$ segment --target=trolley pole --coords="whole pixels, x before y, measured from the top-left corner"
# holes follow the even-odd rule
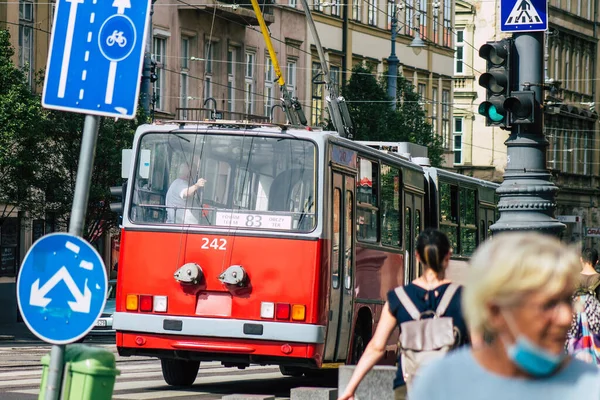
[[[558,189],[550,180],[551,176],[546,163],[546,151],[548,144],[543,130],[544,72],[543,66],[544,32],[539,32],[519,33],[513,34],[514,46],[516,53],[516,62],[512,64],[518,75],[516,91],[534,91],[533,112],[533,123],[517,124],[512,125],[509,137],[505,143],[507,147],[507,164],[503,182],[497,191],[500,198],[498,206],[500,218],[491,228],[493,234],[508,231],[537,231],[558,236],[566,226],[553,217]],[[518,97],[512,97],[513,114],[518,118],[521,104]]]

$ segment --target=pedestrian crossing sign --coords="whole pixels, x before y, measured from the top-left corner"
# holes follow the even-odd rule
[[[501,31],[506,32],[521,32],[544,31],[548,28],[548,0],[501,0],[501,10],[500,14],[501,22]]]

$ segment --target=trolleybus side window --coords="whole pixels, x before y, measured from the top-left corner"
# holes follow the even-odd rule
[[[331,260],[332,264],[332,285],[333,289],[338,289],[340,285],[339,276],[340,278],[339,270],[340,258],[339,256],[340,248],[341,222],[341,190],[338,188],[334,188],[333,207],[333,235],[332,258]]]
[[[231,135],[219,133],[148,133],[141,137],[140,148],[152,150],[151,173],[146,183],[140,171],[148,166],[138,157],[138,172],[135,177],[134,207],[144,212],[131,212],[130,219],[135,223],[203,225],[213,227],[279,230],[312,231],[316,224],[316,148],[313,142],[291,138]],[[150,203],[141,188],[152,188],[159,201],[155,199]],[[148,218],[148,211],[159,209],[164,218]],[[202,177],[205,182],[203,189],[189,190]],[[178,186],[169,192],[176,180]]]
[[[377,242],[378,238],[379,211],[378,204],[378,167],[377,163],[364,159],[359,159],[359,172],[357,186],[357,239],[361,241],[370,242]]]
[[[460,218],[459,222],[460,226],[460,254],[464,256],[471,256],[477,245],[477,233],[476,210],[476,190],[468,188],[462,187],[460,189]]]
[[[454,254],[460,254],[458,250],[458,191],[458,187],[441,181],[439,185],[440,217],[440,230],[446,234],[449,239]]]
[[[380,216],[381,220],[381,244],[396,247],[401,247],[401,239],[402,233],[400,225],[401,218],[400,191],[400,170],[387,165],[381,164],[381,212]]]

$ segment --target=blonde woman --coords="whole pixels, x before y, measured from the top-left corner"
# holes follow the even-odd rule
[[[572,318],[571,297],[581,269],[579,255],[553,237],[530,232],[502,234],[485,243],[475,253],[463,295],[463,307],[468,326],[475,332],[482,332],[489,340],[479,343],[479,347],[459,350],[425,367],[422,373],[415,381],[409,400],[467,400],[476,399],[495,400],[526,399],[531,400],[600,399],[600,374],[597,367],[571,358],[564,353],[564,343]]]

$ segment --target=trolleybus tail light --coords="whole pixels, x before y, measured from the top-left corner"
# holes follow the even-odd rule
[[[167,310],[167,296],[154,296],[153,307],[155,312],[166,312]]]
[[[134,294],[128,294],[126,298],[126,310],[129,311],[137,311],[138,309],[138,296]]]
[[[269,319],[273,319],[274,318],[275,310],[275,306],[273,302],[261,302],[261,307],[260,314],[261,318]]]
[[[153,307],[153,296],[149,295],[140,295],[140,311],[147,312],[151,312]]]
[[[292,304],[292,320],[299,321],[303,321],[305,320],[306,312],[306,307],[303,305],[294,304],[293,306]]]
[[[279,304],[276,304],[276,319],[281,320],[289,320],[290,316],[290,304],[281,303],[277,303]]]

